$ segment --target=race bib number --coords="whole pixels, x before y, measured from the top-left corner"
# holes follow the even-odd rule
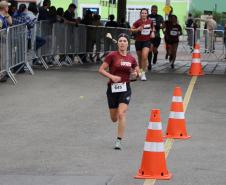
[[[149,35],[151,30],[152,29],[143,29],[141,33],[141,35]]]
[[[153,25],[156,26],[156,18],[151,18],[152,22],[153,20]]]
[[[170,35],[173,36],[177,36],[178,34],[178,32],[176,31],[170,31]]]
[[[127,88],[126,83],[113,83],[111,86],[112,93],[126,92],[127,90]]]

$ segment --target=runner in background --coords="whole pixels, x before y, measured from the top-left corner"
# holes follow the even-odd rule
[[[158,52],[158,48],[161,42],[160,31],[160,29],[162,29],[164,21],[163,17],[161,15],[157,14],[158,12],[158,7],[155,5],[154,4],[151,8],[151,14],[148,15],[148,17],[152,20],[153,24],[155,27],[156,32],[155,34],[155,38],[152,38],[151,41],[151,45],[150,50],[148,56],[148,63],[149,61],[148,69],[151,70],[152,66],[152,55],[153,57],[153,64],[156,64],[157,60]]]
[[[131,29],[132,33],[136,34],[135,35],[135,45],[139,63],[139,66],[141,70],[141,80],[143,81],[147,81],[145,72],[146,73],[148,65],[148,57],[149,49],[151,44],[150,40],[155,37],[154,35],[155,29],[153,23],[149,18],[148,20],[148,10],[144,8],[140,10],[140,19],[137,20],[133,25]]]
[[[126,122],[126,113],[131,98],[130,75],[136,76],[138,77],[140,73],[139,66],[138,68],[136,60],[131,54],[127,53],[129,39],[128,35],[121,33],[118,38],[118,51],[114,51],[109,53],[106,57],[102,65],[100,66],[99,71],[105,77],[109,78],[108,86],[106,94],[107,94],[108,103],[110,115],[112,122],[118,122],[117,135],[115,145],[115,149],[121,149],[121,141],[124,135]]]
[[[168,50],[169,60],[171,64],[171,68],[174,69],[174,64],[176,57],[177,51],[179,40],[179,36],[182,35],[182,30],[181,26],[177,23],[177,16],[173,15],[171,15],[170,20],[170,24],[167,24],[165,28],[165,40],[168,45]]]
[[[173,14],[173,8],[174,7],[170,6],[171,9],[168,16],[167,16],[163,26],[163,32],[165,32],[165,27],[169,26],[171,17]],[[165,45],[166,51],[165,59],[167,60],[169,55],[168,46],[168,44],[165,38],[164,37],[165,41]]]

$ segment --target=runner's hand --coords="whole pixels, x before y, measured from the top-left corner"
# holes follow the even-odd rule
[[[115,83],[117,83],[121,81],[121,77],[118,76],[114,76],[110,79]]]
[[[139,75],[138,74],[136,70],[132,70],[131,72],[131,76],[135,78]]]
[[[138,74],[136,70],[132,70],[130,76],[130,80],[132,81],[136,81],[138,76]]]
[[[137,28],[137,31],[142,31],[143,29],[143,27],[141,26]]]

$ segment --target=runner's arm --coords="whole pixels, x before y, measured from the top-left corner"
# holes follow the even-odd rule
[[[107,71],[108,66],[109,68],[109,64],[105,62],[103,62],[103,63],[99,68],[99,73],[106,77],[110,79],[114,82],[116,83],[120,81],[121,81],[121,77],[113,75],[108,72]]]

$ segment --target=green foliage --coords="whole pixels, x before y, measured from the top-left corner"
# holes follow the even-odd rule
[[[223,25],[226,20],[226,15],[225,15],[221,13],[215,12],[213,12],[213,18],[218,24],[222,24]]]
[[[191,12],[194,18],[200,18],[203,13],[202,11],[194,9],[193,9],[189,12]]]

